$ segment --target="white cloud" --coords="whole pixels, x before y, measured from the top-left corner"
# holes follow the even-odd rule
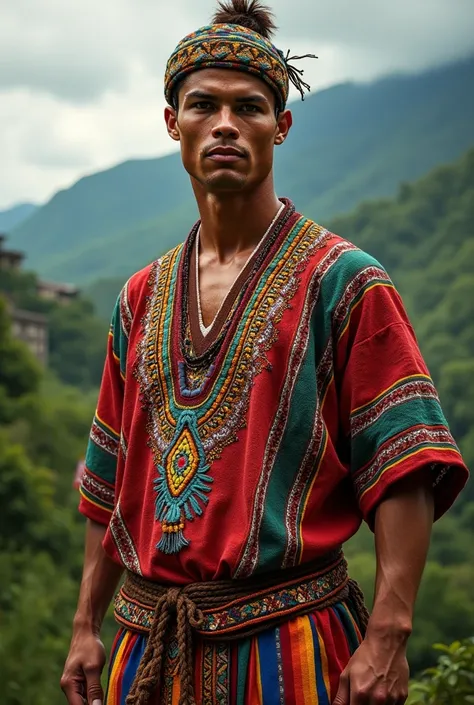
[[[172,6],[163,0],[83,0],[79,3],[56,0],[2,0],[0,14],[0,208],[25,199],[43,201],[83,175],[128,158],[161,154],[176,147],[168,139],[163,121],[163,74],[167,58],[181,36],[208,22],[215,5],[214,0],[173,0]],[[275,0],[271,3],[280,27],[276,40],[279,47],[297,54],[316,53],[319,61],[304,61],[305,76],[315,90],[346,79],[366,80],[397,70],[414,71],[474,52],[474,2],[470,0],[400,0],[388,3],[377,0],[327,0],[316,4],[313,0]]]

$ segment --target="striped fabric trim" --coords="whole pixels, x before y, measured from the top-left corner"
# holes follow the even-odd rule
[[[86,466],[84,470],[80,491],[82,497],[91,503],[109,512],[112,512],[115,504],[115,494],[114,487],[90,471]]]
[[[364,431],[376,422],[387,411],[406,402],[416,399],[431,399],[439,401],[439,397],[431,379],[425,375],[415,375],[399,380],[388,389],[367,404],[351,413],[350,421],[351,437],[353,438]]]
[[[121,327],[124,334],[128,340],[130,333],[133,320],[133,315],[130,306],[128,294],[129,281],[127,281],[122,290],[120,296],[120,313]]]
[[[258,564],[259,554],[259,537],[265,510],[266,496],[280,445],[286,426],[294,388],[307,346],[309,333],[309,317],[314,309],[314,303],[317,302],[322,281],[344,252],[355,247],[344,241],[333,245],[315,268],[309,288],[312,294],[312,302],[306,299],[304,311],[295,338],[296,342],[293,346],[287,366],[288,371],[283,389],[280,397],[280,401],[265,450],[262,473],[255,493],[254,508],[248,539],[242,556],[234,575],[235,578],[247,577],[252,574]]]
[[[438,451],[448,450],[457,452],[457,446],[449,430],[444,427],[429,427],[423,426],[412,428],[396,437],[391,439],[381,447],[375,457],[367,465],[354,475],[354,486],[359,499],[375,486],[385,472],[404,460],[424,450],[430,449]]]
[[[108,342],[111,347],[113,358],[120,370],[121,379],[125,382],[126,374],[126,368],[128,349],[128,339],[130,332],[132,321],[132,313],[129,306],[128,299],[128,281],[117,299],[112,317],[109,335],[112,340]]]
[[[393,288],[393,284],[390,279],[387,273],[379,267],[371,265],[365,268],[356,275],[347,285],[334,311],[332,319],[336,339],[340,339],[349,325],[351,316],[353,311],[362,301],[366,293],[376,286],[383,286]]]
[[[90,434],[90,438],[93,443],[102,450],[113,456],[117,456],[118,454],[120,439],[120,434],[118,434],[111,428],[98,418],[97,413],[94,418]]]
[[[130,571],[139,575],[143,575],[137,551],[135,545],[126,525],[121,511],[120,500],[119,500],[113,514],[109,527],[111,533],[118,552],[124,566]]]

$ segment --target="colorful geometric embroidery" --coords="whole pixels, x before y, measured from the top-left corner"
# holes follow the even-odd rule
[[[388,410],[406,402],[416,399],[432,399],[438,401],[439,399],[437,392],[431,380],[425,376],[418,375],[407,379],[400,380],[376,399],[363,407],[355,411],[351,415],[351,437],[354,438],[375,423]]]
[[[128,295],[128,280],[121,292],[120,299],[120,318],[121,322],[122,330],[127,339],[129,338],[132,323],[133,319],[133,315],[129,304]]]
[[[124,521],[122,514],[119,499],[110,520],[109,529],[111,533],[123,564],[128,570],[142,576],[142,572],[137,551]]]
[[[183,386],[179,354],[180,329],[182,312],[176,300],[184,248],[178,247],[153,266],[149,282],[152,289],[145,318],[143,335],[137,347],[137,363],[134,372],[140,387],[142,404],[150,416],[147,429],[159,477],[155,483],[157,494],[157,516],[167,530],[158,545],[161,550],[176,552],[189,543],[182,535],[184,520],[200,516],[210,488],[208,465],[220,456],[224,448],[237,439],[237,433],[245,424],[245,417],[255,376],[269,367],[267,353],[277,340],[279,323],[298,287],[301,275],[313,254],[326,243],[329,233],[305,218],[295,217],[279,234],[273,250],[273,259],[243,300],[234,328],[230,327],[228,333],[229,341],[210,364],[199,390],[199,396],[182,394]],[[186,424],[189,431],[180,437]]]
[[[95,415],[90,434],[90,438],[94,444],[106,452],[117,457],[119,446],[119,436],[114,434],[113,430],[104,428],[104,424],[101,424]]]
[[[341,557],[331,568],[309,578],[259,593],[252,597],[247,595],[213,611],[203,611],[204,619],[197,632],[203,636],[215,636],[219,638],[241,629],[253,627],[270,619],[274,620],[278,616],[289,618],[291,614],[301,609],[302,604],[315,609],[333,596],[339,593],[348,582],[347,563]],[[151,629],[155,612],[154,607],[143,604],[130,597],[122,586],[115,599],[114,605],[116,619],[123,625],[136,630],[147,632]]]
[[[206,384],[214,372],[214,365],[208,366],[203,365],[193,369],[188,367],[184,361],[179,361],[179,381],[181,394],[185,397],[194,398],[200,396],[203,392]]]
[[[179,646],[176,634],[176,625],[174,625],[167,639],[167,647],[165,652],[163,674],[162,691],[160,701],[160,705],[172,705],[176,705],[176,698],[173,697],[175,690],[175,680],[178,674],[179,664]]]
[[[354,474],[354,484],[357,496],[360,499],[380,478],[384,471],[404,457],[418,452],[426,448],[431,448],[435,447],[440,450],[457,451],[457,446],[449,430],[445,427],[420,427],[411,430],[407,433],[402,434],[395,439],[391,438],[389,442],[381,447],[372,461],[365,467]]]
[[[115,503],[115,495],[114,486],[101,478],[95,475],[85,466],[80,489],[81,494],[90,501],[109,511],[112,511]]]
[[[368,289],[378,284],[393,288],[393,284],[390,279],[387,273],[379,267],[373,266],[368,266],[351,279],[337,305],[332,316],[332,321],[334,332],[334,336],[337,341],[347,326],[352,311],[356,305],[362,298]]]
[[[215,700],[215,705],[229,705],[230,683],[230,671],[229,666],[230,662],[229,655],[229,647],[225,644],[218,644],[215,649],[216,653],[215,660],[216,663],[215,668],[216,677]]]
[[[208,705],[229,705],[230,681],[230,668],[229,647],[225,644],[220,644],[216,645],[212,644],[204,643],[203,648],[202,677],[202,702]]]
[[[178,45],[168,61],[165,77],[165,96],[168,103],[172,105],[176,87],[186,76],[197,69],[212,68],[225,68],[245,71],[257,76],[267,83],[275,92],[279,99],[279,109],[284,110],[288,98],[289,88],[289,76],[284,54],[263,36],[245,27],[236,25],[218,24],[201,28],[185,37]]]
[[[205,455],[196,425],[195,417],[190,412],[184,412],[181,417],[173,440],[163,456],[163,464],[158,466],[159,477],[154,482],[156,493],[156,517],[162,524],[162,537],[156,548],[167,554],[176,553],[189,544],[183,534],[183,514],[188,521],[203,514],[200,502],[207,505],[208,499],[206,495],[210,490],[209,484],[213,481],[207,474],[210,466],[205,464]]]

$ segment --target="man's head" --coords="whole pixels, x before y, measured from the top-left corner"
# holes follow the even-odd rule
[[[221,3],[212,25],[203,28],[181,40],[168,62],[165,83],[165,93],[169,106],[164,112],[170,137],[180,142],[183,163],[189,174],[207,190],[216,192],[253,189],[268,177],[272,170],[274,146],[280,144],[285,140],[292,123],[291,113],[286,109],[290,82],[298,73],[288,65],[283,53],[271,43],[270,38],[275,27],[271,12],[256,0],[231,0],[226,4]],[[297,77],[299,90],[304,85]]]
[[[190,175],[209,192],[238,191],[254,188],[267,179],[272,170],[274,146],[283,143],[291,125],[291,113],[283,110],[276,118],[274,93],[265,83],[251,74],[223,69],[208,69],[190,74],[179,89],[179,109],[167,108],[167,125],[171,137],[180,142],[183,164]]]

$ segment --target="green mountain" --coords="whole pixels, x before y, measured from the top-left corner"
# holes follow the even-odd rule
[[[5,233],[14,228],[19,226],[39,208],[37,205],[27,203],[16,205],[6,210],[0,211],[0,232]]]
[[[473,58],[415,76],[394,76],[367,85],[345,84],[317,93],[306,101],[292,104],[295,124],[287,143],[277,151],[276,164],[278,193],[292,197],[298,208],[321,222],[354,206],[364,199],[393,194],[401,181],[417,178],[438,164],[457,158],[474,142],[474,62]],[[82,179],[71,188],[55,195],[52,200],[12,232],[12,245],[26,251],[31,265],[43,276],[82,283],[109,276],[124,277],[184,239],[196,214],[189,184],[177,153],[163,158],[131,161]]]

